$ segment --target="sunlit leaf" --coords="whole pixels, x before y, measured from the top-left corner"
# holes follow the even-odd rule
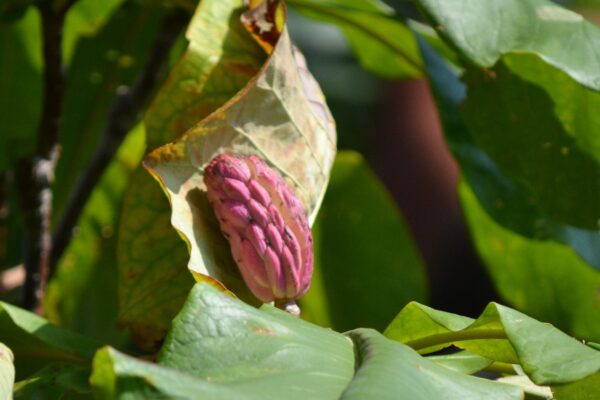
[[[453,345],[495,361],[520,365],[536,384],[560,384],[576,381],[600,371],[600,352],[593,350],[550,325],[535,320],[517,311],[495,303],[490,303],[476,320],[436,310],[417,303],[411,303],[401,311],[386,330],[385,335],[390,338],[402,342],[423,353],[429,353]]]
[[[206,284],[195,285],[180,315],[176,319],[158,358],[158,363],[194,375],[212,382],[229,383],[249,394],[261,394],[266,398],[278,398],[283,392],[288,399],[337,398],[352,376],[354,369],[354,356],[351,342],[340,334],[315,326],[267,305],[259,310],[221,293]],[[194,354],[203,356],[189,357]]]
[[[145,349],[153,349],[164,336],[171,325],[171,321],[180,309],[194,281],[186,268],[188,255],[185,244],[170,225],[170,206],[161,189],[147,172],[141,166],[133,173],[123,205],[124,212],[119,229],[119,246],[117,251],[119,266],[119,324],[130,327],[137,345]]]
[[[13,385],[15,376],[14,357],[12,351],[4,344],[0,343],[0,397],[6,399],[11,398],[13,389]]]
[[[206,198],[202,178],[202,167],[218,153],[227,152],[246,154],[257,154],[278,171],[294,186],[312,221],[323,197],[335,152],[335,128],[320,89],[306,68],[303,57],[291,44],[285,28],[274,46],[273,52],[257,75],[230,101],[200,122],[173,143],[164,146],[150,153],[145,160],[147,166],[160,180],[170,198],[173,209],[172,223],[189,241],[191,254],[188,268],[215,278],[237,294],[245,289],[228,251],[225,239],[220,235]],[[202,4],[195,20],[204,14]]]
[[[412,78],[420,76],[423,71],[422,63],[416,42],[411,32],[401,21],[399,16],[381,2],[377,0],[290,0],[286,2],[304,16],[336,25],[342,30],[352,47],[355,54],[363,67],[383,77],[393,79]]]
[[[409,347],[389,340],[376,331],[367,329],[359,329],[348,333],[354,343],[361,362],[351,383],[342,396],[343,400],[364,399],[396,399],[401,392],[402,398],[427,400],[434,399],[453,399],[457,400],[468,399],[522,399],[522,390],[518,387],[484,379],[461,374],[438,365],[422,357]]]

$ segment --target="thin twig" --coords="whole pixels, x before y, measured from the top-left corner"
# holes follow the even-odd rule
[[[168,53],[177,36],[188,20],[189,15],[179,10],[165,19],[155,39],[146,63],[140,74],[131,88],[122,86],[117,89],[117,95],[108,114],[107,123],[103,132],[100,143],[85,170],[81,173],[69,198],[66,208],[53,237],[53,253],[50,274],[52,274],[58,261],[72,238],[73,230],[88,199],[127,134],[139,119],[140,113],[147,102],[160,77],[160,73],[167,59]]]
[[[36,150],[34,154],[19,161],[16,170],[17,186],[24,219],[25,236],[24,245],[24,261],[26,276],[22,299],[22,305],[26,308],[39,312],[42,299],[48,277],[51,257],[51,234],[50,230],[52,206],[52,192],[51,188],[54,178],[54,173],[59,154],[58,138],[64,94],[65,76],[62,61],[62,29],[67,6],[60,10],[54,10],[49,2],[41,2],[38,7],[41,15],[44,65],[43,82],[43,101],[41,118],[38,129]]]

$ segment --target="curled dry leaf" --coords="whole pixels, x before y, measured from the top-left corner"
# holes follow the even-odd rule
[[[313,222],[325,191],[335,154],[336,144],[335,124],[318,85],[308,70],[303,56],[291,43],[285,24],[284,3],[277,1],[250,3],[251,9],[241,17],[244,23],[261,46],[268,51],[272,45],[272,51],[257,75],[252,78],[244,88],[225,104],[190,129],[174,142],[161,147],[150,153],[145,160],[146,168],[160,180],[172,203],[172,224],[189,241],[190,253],[189,268],[193,271],[217,279],[236,293],[241,280],[232,259],[215,250],[215,241],[223,242],[216,222],[208,205],[203,178],[203,171],[208,162],[220,153],[233,153],[243,155],[255,155],[279,172],[289,185],[293,186],[309,218],[309,223]]]

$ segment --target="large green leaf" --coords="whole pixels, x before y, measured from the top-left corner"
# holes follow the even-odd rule
[[[96,355],[94,359],[94,372],[90,379],[94,390],[95,399],[110,400],[120,398],[135,400],[143,400],[151,398],[162,399],[217,400],[256,399],[264,399],[259,395],[254,395],[235,388],[199,379],[189,374],[130,357],[111,348],[103,348]]]
[[[565,72],[582,84],[591,88],[600,89],[600,71],[597,67],[600,41],[600,28],[587,21],[580,15],[563,8],[548,0],[493,0],[482,2],[475,0],[465,0],[446,2],[435,0],[417,0],[417,2],[435,23],[434,27],[440,31],[466,57],[474,63],[482,67],[491,67],[507,52],[538,54],[551,65]],[[568,45],[564,44],[567,37]]]
[[[0,343],[0,397],[4,399],[10,399],[12,394],[15,375],[14,361],[14,357],[12,351],[4,344]]]
[[[354,355],[351,341],[340,334],[312,325],[269,306],[258,310],[224,294],[207,284],[198,284],[193,288],[183,309],[176,319],[155,365],[134,360],[109,349],[103,349],[96,355],[92,382],[101,398],[113,398],[127,393],[136,399],[156,393],[169,397],[218,399],[222,398],[279,399],[283,394],[290,399],[337,399],[354,373]]]
[[[187,30],[186,37],[189,42],[188,48],[171,71],[168,78],[158,91],[144,118],[147,129],[147,149],[153,149],[173,140],[235,95],[259,69],[266,56],[240,23],[242,1],[207,1],[202,2]],[[144,171],[138,170],[129,185],[123,207],[119,239],[119,262],[120,322],[132,329],[139,346],[149,348],[156,342],[163,338],[191,286],[185,276],[188,254],[181,238],[169,224],[170,216],[170,204],[156,183]],[[227,244],[223,240],[215,242],[211,249],[229,264],[233,273],[237,271],[232,263]],[[204,219],[212,217],[212,212],[207,208],[203,215]],[[166,297],[153,296],[159,289]],[[218,236],[218,226],[215,222],[214,228]],[[238,274],[238,285],[242,284]]]
[[[359,61],[365,68],[381,76],[392,79],[413,78],[422,74],[423,68],[415,39],[410,31],[393,11],[378,0],[288,0],[287,3],[304,16],[336,25],[343,31]]]
[[[13,351],[15,358],[15,364],[18,378],[26,376],[52,362],[63,361],[78,364],[85,366],[90,364],[94,353],[100,344],[89,338],[57,327],[37,315],[5,303],[0,303],[0,336],[5,344]]]
[[[130,327],[136,344],[143,349],[153,349],[165,337],[173,318],[180,310],[194,281],[187,268],[188,253],[185,244],[170,225],[170,206],[161,189],[145,169],[140,166],[133,173],[123,204],[123,213],[119,229],[118,248],[119,324]]]
[[[516,307],[538,319],[550,320],[560,328],[582,338],[594,341],[600,340],[600,299],[597,294],[600,283],[600,271],[589,268],[569,247],[553,242],[541,242],[523,237],[500,226],[489,217],[466,184],[461,184],[460,195],[466,217],[474,238],[476,246],[501,295]]]
[[[548,389],[531,385],[525,377],[516,375],[508,384],[469,376],[465,374],[483,368],[482,357],[468,353],[468,363],[454,361],[454,368],[445,367],[439,357],[425,358],[406,345],[390,340],[370,329],[357,329],[344,335],[310,324],[269,305],[256,309],[224,293],[205,283],[194,286],[187,301],[174,323],[155,364],[134,359],[106,347],[96,354],[91,381],[98,398],[142,398],[227,399],[234,398],[263,399],[366,399],[409,398],[433,400],[450,399],[523,399],[523,389],[547,394]],[[502,319],[507,336],[517,351],[528,348],[528,354],[519,354],[526,370],[534,377],[549,374],[552,382],[570,382],[566,385],[555,387],[573,395],[574,381],[594,372],[600,353],[588,348],[556,330],[505,307],[494,305],[481,323],[489,327],[498,318]],[[414,303],[412,307],[420,308],[424,317],[441,325],[462,326],[471,320],[432,310]],[[492,338],[487,345],[496,346],[497,339]],[[415,319],[412,326],[419,329],[420,323]],[[436,341],[440,335],[430,337]],[[591,382],[586,378],[580,382]]]
[[[300,304],[308,320],[343,331],[360,326],[383,329],[400,309],[411,300],[423,301],[426,296],[426,280],[422,261],[407,230],[402,216],[390,196],[359,154],[347,151],[338,153],[332,172],[330,183],[314,228],[315,258],[315,277],[310,291]]]
[[[595,133],[600,122],[597,113],[590,112],[599,102],[600,77],[596,43],[600,42],[600,29],[585,21],[581,16],[544,0],[527,1],[496,1],[480,2],[468,0],[442,3],[431,0],[418,1],[441,33],[468,61],[465,79],[469,87],[462,114],[474,142],[483,147],[506,175],[519,184],[524,199],[555,221],[583,229],[596,230],[600,211],[600,191],[597,190],[600,153],[600,143]],[[508,203],[506,198],[498,198],[499,208]],[[569,44],[564,46],[563,38],[569,38]],[[459,12],[463,9],[469,9],[469,13]],[[490,20],[485,16],[498,15]],[[488,23],[493,20],[493,29]]]
[[[562,384],[579,380],[600,371],[600,352],[588,347],[548,324],[537,321],[517,311],[491,302],[477,320],[439,311],[417,303],[411,303],[402,310],[386,330],[385,335],[390,338],[402,342],[423,353],[429,353],[451,345],[457,346],[495,361],[520,365],[536,384]]]
[[[72,239],[58,265],[57,272],[49,284],[44,301],[44,309],[49,319],[59,325],[115,345],[121,345],[126,338],[125,332],[117,332],[117,289],[118,275],[116,250],[117,246],[117,234],[120,218],[120,211],[126,186],[132,173],[142,157],[144,133],[142,125],[138,125],[128,135],[92,193],[79,219],[77,233]]]
[[[235,382],[235,386],[247,393],[260,393],[266,398],[276,398],[285,392],[285,398],[294,399],[337,398],[354,373],[354,358],[351,342],[341,335],[302,321],[282,311],[266,306],[259,310],[227,296],[206,285],[196,285],[182,311],[175,321],[158,358],[160,364],[181,370],[214,382]],[[190,354],[203,355],[190,358]]]
[[[429,77],[444,127],[447,143],[461,166],[465,177],[488,214],[501,224],[525,236],[539,240],[553,240],[570,245],[582,258],[595,267],[600,269],[600,236],[593,230],[580,229],[568,224],[558,222],[542,211],[531,199],[526,186],[509,177],[475,142],[471,133],[459,114],[458,107],[465,101],[466,87],[444,61],[424,42],[419,40]],[[494,114],[497,119],[502,116]],[[490,125],[495,122],[490,120]]]
[[[389,340],[376,331],[368,329],[359,329],[348,333],[355,345],[360,364],[352,381],[341,398],[345,400],[360,399],[398,399],[401,393],[401,398],[430,400],[437,399],[457,400],[470,399],[520,399],[524,395],[519,387],[470,376],[452,371],[422,357],[409,347]]]

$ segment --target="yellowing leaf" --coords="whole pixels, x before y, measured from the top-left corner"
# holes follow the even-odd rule
[[[145,165],[159,179],[170,198],[173,210],[171,223],[188,239],[191,254],[188,267],[194,271],[214,277],[237,294],[239,285],[239,274],[229,254],[205,195],[202,174],[203,168],[215,155],[225,152],[258,155],[278,171],[296,190],[312,222],[322,200],[335,154],[336,137],[335,125],[318,84],[307,70],[303,56],[294,48],[284,27],[269,57],[257,75],[250,80],[246,86],[223,106],[204,119],[174,142],[156,149],[145,158]]]
[[[242,11],[242,0],[220,1],[202,1],[185,34],[189,45],[157,93],[144,118],[147,147],[153,149],[173,140],[235,95],[257,73],[267,56],[239,22]],[[170,224],[170,205],[159,186],[144,169],[140,168],[130,181],[123,205],[118,246],[119,280],[119,321],[122,326],[129,327],[138,346],[144,349],[150,349],[161,340],[186,297],[193,281],[187,270],[188,253],[184,242]],[[226,256],[228,249],[223,247],[222,251]]]

